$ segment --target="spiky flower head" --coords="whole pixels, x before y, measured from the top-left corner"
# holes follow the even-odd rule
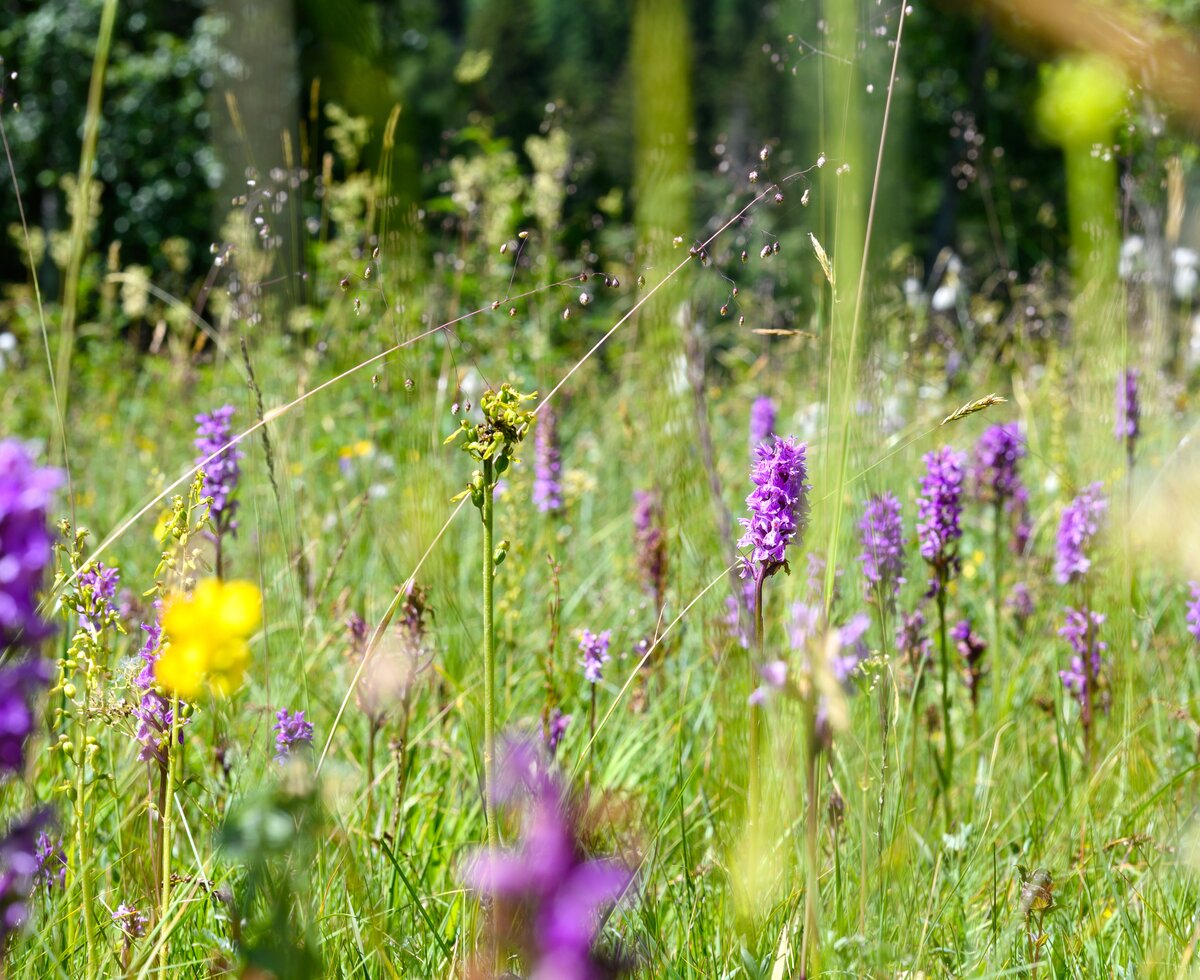
[[[519,461],[515,454],[534,421],[535,413],[523,407],[524,403],[537,398],[537,393],[523,394],[506,382],[497,390],[487,389],[480,399],[481,421],[460,420],[460,427],[444,440],[447,445],[462,435],[466,439],[460,448],[478,462],[491,464],[492,485],[487,488],[489,494],[494,488],[496,479],[505,472],[510,464]],[[484,474],[477,471],[467,489],[456,496],[455,501],[470,494],[475,507],[483,509],[485,497]]]
[[[52,544],[47,519],[54,492],[62,482],[59,470],[37,467],[29,450],[16,439],[0,440],[0,653],[18,643],[31,646],[49,633],[49,626],[37,613],[37,595],[42,586],[45,570],[52,556]]]
[[[67,868],[67,859],[63,849],[62,838],[53,837],[44,829],[37,835],[35,855],[39,864],[35,873],[35,882],[48,890],[64,885]]]
[[[740,520],[745,532],[737,544],[740,549],[751,549],[749,556],[742,557],[742,576],[769,576],[787,565],[786,548],[806,529],[808,517],[806,446],[789,437],[761,443],[756,447],[751,479],[755,487],[746,500],[751,516]]]
[[[276,750],[275,762],[283,763],[299,749],[311,747],[315,727],[305,719],[303,710],[290,712],[286,709],[280,709],[276,714],[276,722],[273,726]]]
[[[1117,379],[1114,436],[1125,443],[1128,456],[1132,459],[1137,438],[1140,434],[1140,423],[1139,372],[1134,367],[1122,371]]]
[[[1019,465],[1026,453],[1024,436],[1016,422],[991,426],[985,430],[975,445],[973,475],[976,494],[984,503],[1007,504],[1024,489],[1019,473]]]
[[[1107,702],[1101,690],[1101,682],[1104,665],[1103,656],[1108,644],[1100,640],[1100,628],[1105,620],[1105,615],[1085,609],[1078,610],[1068,607],[1065,611],[1065,622],[1057,634],[1067,641],[1072,653],[1069,668],[1058,671],[1064,687],[1073,694],[1080,707],[1080,719],[1085,728],[1090,728],[1094,709],[1098,700],[1102,709],[1107,710]]]
[[[971,697],[972,705],[977,706],[980,683],[984,673],[982,662],[988,644],[979,634],[975,632],[969,619],[964,619],[951,628],[950,635],[955,642],[956,648],[963,660],[964,666],[963,676]]]
[[[1194,581],[1189,583],[1191,595],[1191,600],[1187,608],[1186,619],[1187,629],[1197,643],[1200,643],[1200,582]]]
[[[601,681],[604,664],[610,660],[609,649],[611,634],[611,630],[606,630],[594,635],[590,630],[584,629],[581,634],[579,649],[583,655],[581,662],[586,680],[593,685]]]
[[[590,857],[583,847],[578,808],[532,748],[526,744],[512,747],[501,763],[499,785],[507,789],[508,802],[523,802],[524,820],[519,842],[514,850],[501,852],[486,850],[477,853],[467,867],[466,884],[496,902],[498,928],[505,939],[520,948],[528,965],[528,980],[599,980],[620,975],[620,965],[602,957],[595,948],[601,922],[600,912],[618,902],[634,878],[629,868],[617,860]]]
[[[766,396],[759,396],[752,404],[750,412],[749,429],[750,446],[754,447],[773,436],[776,422],[776,409],[773,400]]]
[[[563,507],[561,475],[562,464],[558,437],[557,414],[547,406],[539,415],[535,433],[535,471],[533,501],[538,510],[545,513],[558,513]]]
[[[1055,576],[1060,585],[1071,584],[1081,579],[1093,565],[1088,553],[1093,538],[1098,532],[1107,507],[1100,483],[1094,483],[1083,490],[1064,510],[1061,516],[1056,543]]]
[[[904,572],[905,563],[902,508],[899,501],[890,491],[869,498],[859,525],[862,550],[859,556],[868,600],[882,597],[885,602],[892,602],[905,581]]]
[[[910,613],[901,614],[896,633],[896,647],[898,652],[914,669],[918,669],[930,660],[932,655],[932,643],[926,632],[926,619],[922,610],[918,607]]]
[[[237,445],[229,445],[233,437],[231,423],[235,410],[232,405],[225,405],[210,412],[196,415],[197,433],[194,443],[198,455],[195,461],[204,471],[203,494],[212,499],[209,513],[218,534],[235,532],[237,526],[236,515],[237,503],[234,497],[240,477],[240,461],[245,455]]]
[[[571,723],[572,716],[563,712],[557,705],[543,721],[543,738],[547,753],[550,757],[554,756],[560,743]]]
[[[96,562],[85,569],[78,577],[78,583],[87,608],[80,615],[80,622],[93,632],[98,632],[105,621],[107,612],[112,608],[112,601],[115,597],[119,583],[119,569],[105,565],[103,562]]]
[[[918,501],[917,531],[921,555],[932,568],[934,574],[930,582],[930,595],[936,594],[956,574],[958,567],[957,542],[962,536],[961,521],[964,472],[964,457],[949,447],[944,447],[925,455],[926,474],[922,478],[921,495]]]

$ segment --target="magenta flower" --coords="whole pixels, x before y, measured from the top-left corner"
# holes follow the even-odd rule
[[[572,720],[572,716],[563,712],[560,707],[555,707],[549,717],[543,723],[543,740],[549,756],[553,758],[561,741],[569,727]]]
[[[1024,489],[1019,473],[1019,465],[1026,453],[1024,437],[1018,425],[1013,423],[990,426],[983,432],[974,449],[973,477],[976,494],[984,503],[1007,504]]]
[[[67,868],[67,859],[63,849],[62,839],[53,839],[44,829],[37,835],[35,854],[38,865],[34,876],[36,884],[44,886],[48,890],[64,885]]]
[[[1188,631],[1196,641],[1200,644],[1200,582],[1190,582],[1189,586],[1191,591],[1191,601],[1187,608],[1186,621]]]
[[[775,439],[774,444],[761,443],[756,447],[751,479],[756,487],[746,499],[751,517],[740,519],[745,531],[738,543],[738,548],[751,549],[749,557],[742,557],[743,576],[769,576],[786,566],[786,548],[804,530],[808,520],[806,446],[789,437]]]
[[[38,658],[11,659],[0,668],[0,776],[6,773],[19,771],[24,767],[26,742],[32,732],[35,722],[33,701],[40,691],[50,683],[52,672],[49,662]]]
[[[535,430],[535,472],[533,500],[539,511],[554,513],[561,511],[563,504],[561,477],[561,455],[559,446],[556,413],[548,406],[540,413]]]
[[[98,632],[115,597],[119,583],[119,570],[108,566],[101,562],[97,562],[79,574],[78,581],[81,592],[84,592],[90,610],[80,614],[80,622],[93,632]]]
[[[869,498],[859,525],[862,552],[859,556],[868,600],[881,596],[889,603],[893,602],[905,580],[903,573],[905,565],[902,510],[899,500],[889,492]]]
[[[752,449],[769,438],[775,435],[776,413],[774,402],[768,396],[761,396],[753,402],[750,410],[749,431],[750,445]]]
[[[603,665],[610,660],[609,650],[611,631],[605,630],[598,634],[593,634],[590,630],[584,629],[581,634],[579,649],[583,655],[580,665],[584,668],[584,675],[587,681],[592,684],[598,684],[602,678]]]
[[[1116,404],[1114,436],[1125,443],[1128,458],[1132,463],[1136,441],[1140,433],[1140,403],[1138,387],[1139,373],[1137,369],[1131,368],[1121,372],[1117,380],[1116,393]]]
[[[925,455],[926,474],[922,479],[921,496],[918,500],[917,531],[921,555],[934,571],[929,586],[929,595],[934,595],[954,577],[958,568],[957,542],[962,536],[961,524],[964,458],[947,446]]]
[[[165,765],[167,759],[165,742],[169,739],[173,717],[170,699],[166,697],[156,688],[155,665],[161,652],[162,628],[157,616],[161,609],[161,600],[156,600],[154,605],[156,617],[151,624],[141,624],[141,628],[146,634],[146,638],[139,652],[143,667],[133,682],[142,692],[140,701],[133,713],[138,723],[134,736],[141,746],[138,757],[141,761],[154,762]],[[183,743],[184,735],[182,729],[190,720],[190,715],[183,714],[180,720],[178,736],[179,745]]]
[[[195,461],[204,471],[203,494],[212,498],[210,515],[218,536],[235,531],[237,526],[235,518],[237,503],[233,498],[240,478],[239,462],[245,455],[236,445],[228,445],[232,438],[231,420],[235,410],[232,405],[225,405],[208,414],[196,414],[197,434],[194,445],[199,454]]]
[[[1065,509],[1062,514],[1057,535],[1055,569],[1056,580],[1064,585],[1079,581],[1091,566],[1092,562],[1087,553],[1093,538],[1098,532],[1108,504],[1101,493],[1102,487],[1101,483],[1095,483],[1084,489]]]
[[[305,720],[303,710],[292,713],[285,709],[280,709],[275,716],[277,720],[274,726],[276,750],[275,761],[283,764],[297,749],[311,747],[314,731],[313,725]]]
[[[581,845],[576,810],[557,780],[539,767],[529,768],[532,750],[518,748],[503,759],[500,783],[515,793],[524,790],[524,825],[517,849],[500,853],[478,852],[468,864],[465,876],[467,885],[497,902],[499,919],[526,957],[528,980],[599,980],[616,975],[617,965],[603,960],[594,949],[603,910],[617,902],[632,882],[632,871],[615,860],[589,858]]]
[[[42,586],[45,570],[52,556],[51,536],[47,525],[54,492],[61,483],[62,476],[58,470],[37,467],[29,451],[17,439],[0,440],[0,652],[19,643],[30,647],[49,633],[49,627],[37,613],[37,595]]]
[[[969,690],[973,708],[977,706],[979,689],[984,672],[982,661],[987,648],[987,642],[973,630],[970,619],[959,621],[950,631],[950,636],[955,641],[957,649],[964,662],[964,680]]]
[[[1107,711],[1107,702],[1101,693],[1101,679],[1103,668],[1103,654],[1108,645],[1099,639],[1100,626],[1105,622],[1105,616],[1087,609],[1077,610],[1068,607],[1065,611],[1066,621],[1057,633],[1067,642],[1072,652],[1069,668],[1058,671],[1064,687],[1073,694],[1080,707],[1080,719],[1086,730],[1090,728],[1093,717],[1093,710],[1099,697],[1102,709]]]

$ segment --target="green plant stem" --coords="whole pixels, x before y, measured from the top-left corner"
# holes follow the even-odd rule
[[[948,830],[952,820],[952,811],[949,797],[952,780],[954,757],[954,745],[950,714],[950,689],[949,650],[947,641],[946,618],[946,582],[940,580],[936,600],[938,612],[938,633],[941,664],[941,683],[942,719],[944,738],[944,754],[941,772],[945,814]]]
[[[1003,551],[1002,528],[1003,505],[998,499],[994,505],[992,593],[992,642],[991,663],[996,664],[1003,663],[1001,648],[1002,643],[1001,620],[1001,602],[1003,563]]]
[[[493,851],[499,847],[499,837],[494,799],[495,775],[495,682],[496,678],[494,624],[494,594],[495,560],[493,542],[494,520],[494,464],[490,459],[484,461],[483,498],[481,504],[483,535],[484,673],[484,803],[488,845]]]
[[[166,784],[160,816],[162,823],[162,845],[159,925],[165,930],[171,886],[172,815],[173,797],[179,761],[178,737],[179,733],[179,699],[177,694],[173,694],[171,700],[172,721],[167,746],[168,762],[166,772]],[[164,933],[160,938],[159,966],[161,972],[166,975],[168,968],[169,947],[168,936]]]
[[[748,704],[748,774],[747,791],[748,823],[752,828],[757,824],[761,797],[760,776],[760,735],[761,713],[756,705]],[[754,691],[757,680],[757,668],[763,663],[765,640],[763,594],[764,576],[760,567],[755,574],[755,601],[754,616],[755,632],[754,653],[748,653],[750,692]]]
[[[86,952],[86,978],[97,976],[97,942],[94,909],[94,896],[92,891],[90,841],[86,818],[85,794],[86,790],[85,776],[88,744],[88,681],[84,679],[83,705],[79,715],[79,734],[77,747],[74,812],[77,848],[79,856],[79,869]]]
[[[815,694],[809,694],[804,701],[804,724],[803,737],[805,741],[806,821],[805,844],[806,856],[805,921],[802,960],[808,965],[804,976],[815,977],[820,973],[819,927],[818,914],[819,885],[818,812],[818,764],[820,749],[816,731],[816,713]]]

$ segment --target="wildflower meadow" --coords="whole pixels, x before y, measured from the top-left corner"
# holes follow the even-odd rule
[[[1187,977],[1200,968],[1200,312],[1200,14],[1189,0],[935,3],[844,0],[563,2],[45,0],[2,4],[0,370],[0,977],[468,978]]]

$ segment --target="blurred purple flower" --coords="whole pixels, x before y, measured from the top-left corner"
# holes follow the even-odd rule
[[[497,902],[498,920],[528,958],[529,980],[596,980],[616,974],[616,966],[601,959],[593,949],[599,930],[601,910],[617,902],[632,882],[632,871],[616,860],[588,858],[581,845],[575,809],[554,776],[539,769],[533,776],[525,762],[532,749],[510,753],[503,762],[500,782],[527,790],[522,837],[515,851],[476,853],[466,868],[465,881],[472,888]]]
[[[235,518],[237,503],[233,498],[240,478],[239,462],[245,455],[236,445],[226,448],[232,437],[231,420],[235,410],[232,405],[225,405],[208,414],[196,414],[197,434],[194,445],[199,454],[195,461],[204,470],[203,494],[212,498],[210,515],[218,535],[234,532],[238,526]]]
[[[1058,583],[1066,585],[1079,580],[1089,569],[1092,563],[1086,552],[1099,528],[1108,503],[1101,494],[1102,487],[1101,483],[1095,483],[1084,489],[1064,510],[1060,520],[1056,545],[1055,576]]]
[[[141,761],[165,764],[167,760],[164,742],[168,739],[172,724],[171,701],[156,688],[155,665],[161,651],[162,629],[158,618],[162,605],[161,600],[155,600],[154,607],[156,618],[149,624],[141,623],[141,628],[146,634],[146,638],[139,652],[143,667],[135,679],[136,686],[142,691],[141,699],[133,714],[139,723],[134,736],[141,746],[138,757]],[[184,737],[182,729],[190,719],[186,714],[180,718],[178,741],[182,745]]]
[[[969,690],[973,708],[977,706],[980,683],[984,674],[982,660],[987,648],[987,643],[979,634],[975,632],[969,619],[964,619],[951,628],[950,635],[955,642],[958,651],[964,662],[964,680]]]
[[[730,635],[734,637],[742,648],[748,649],[754,629],[753,623],[755,596],[754,580],[750,578],[740,579],[739,595],[726,596],[726,612],[725,622],[729,629]]]
[[[38,850],[38,838],[53,821],[49,810],[43,809],[11,824],[0,840],[0,950],[4,947],[9,935],[26,923],[28,916],[28,900],[33,890],[39,869]]]
[[[768,396],[760,396],[752,403],[749,422],[749,439],[752,450],[762,442],[775,435],[776,413],[774,402]]]
[[[1128,457],[1131,461],[1134,454],[1136,441],[1140,433],[1140,403],[1138,386],[1139,374],[1137,369],[1132,368],[1122,371],[1117,380],[1116,391],[1116,403],[1114,436],[1125,443]]]
[[[932,642],[925,632],[927,623],[924,614],[919,607],[908,614],[901,614],[895,642],[898,651],[915,670],[932,658]]]
[[[1065,611],[1065,622],[1058,632],[1059,636],[1066,640],[1072,652],[1069,668],[1058,671],[1064,687],[1073,694],[1079,705],[1081,722],[1087,730],[1091,728],[1094,707],[1100,694],[1100,680],[1103,668],[1103,654],[1108,645],[1099,639],[1100,626],[1105,622],[1105,615],[1085,609],[1079,610],[1068,607]],[[1107,703],[1101,699],[1101,707],[1107,711]]]
[[[557,417],[553,409],[547,407],[540,413],[535,430],[535,472],[533,500],[539,511],[555,513],[563,508],[561,477],[561,456],[558,438]]]
[[[667,567],[666,537],[664,532],[661,505],[657,494],[650,491],[635,490],[633,520],[637,563],[644,590],[655,599],[656,612],[662,609],[665,594]]]
[[[790,438],[776,438],[772,444],[760,443],[755,450],[755,461],[750,475],[755,488],[746,499],[751,517],[740,519],[745,531],[737,547],[751,549],[751,555],[742,559],[743,577],[772,575],[786,564],[786,548],[806,527],[808,515],[807,491],[806,446]]]
[[[276,748],[275,761],[281,763],[287,760],[297,749],[311,747],[314,731],[313,725],[305,720],[303,710],[292,713],[285,709],[280,709],[275,716],[277,720],[274,726]]]
[[[24,765],[24,750],[26,742],[34,727],[35,719],[32,702],[40,690],[49,684],[52,673],[50,663],[40,658],[12,659],[0,667],[0,775],[21,770]]]
[[[34,877],[36,884],[42,885],[49,890],[56,886],[63,887],[67,869],[67,860],[61,839],[54,839],[44,830],[37,835],[35,854],[38,864]]]
[[[1194,582],[1188,583],[1191,591],[1191,601],[1187,608],[1186,621],[1188,631],[1196,641],[1200,644],[1200,582]]]
[[[976,494],[984,503],[1007,504],[1023,487],[1019,472],[1019,465],[1026,453],[1024,436],[1016,422],[988,427],[975,445],[973,475]]]
[[[49,628],[37,613],[37,594],[42,585],[45,570],[52,556],[51,537],[47,525],[47,514],[52,502],[53,493],[61,483],[62,475],[58,470],[37,467],[30,453],[22,443],[13,439],[0,440],[0,652],[18,643],[31,646],[48,634]]]
[[[572,720],[572,716],[563,712],[560,707],[555,707],[543,726],[543,739],[548,754],[553,757]]]
[[[838,648],[829,665],[834,677],[844,686],[848,687],[862,664],[870,655],[865,637],[870,625],[870,618],[864,613],[858,613],[838,629]]]
[[[123,933],[127,942],[142,937],[148,924],[148,917],[143,914],[134,906],[123,903],[111,914],[111,920]]]
[[[603,666],[610,660],[609,649],[611,630],[605,630],[598,634],[593,634],[590,630],[584,629],[581,634],[579,649],[583,653],[583,658],[580,663],[583,668],[586,680],[592,684],[597,684],[601,681]]]
[[[1027,622],[1034,615],[1035,609],[1030,591],[1025,583],[1017,582],[1012,587],[1005,604],[1012,612],[1019,630],[1023,630]]]
[[[903,573],[905,564],[902,509],[899,500],[889,492],[870,497],[859,526],[862,549],[860,556],[868,601],[881,596],[885,602],[891,603],[905,581]]]
[[[956,544],[962,533],[960,524],[962,509],[963,477],[964,457],[947,446],[925,455],[926,475],[922,478],[921,496],[918,500],[917,531],[921,555],[932,568],[934,574],[930,581],[929,595],[934,595],[952,579],[959,566]]]

